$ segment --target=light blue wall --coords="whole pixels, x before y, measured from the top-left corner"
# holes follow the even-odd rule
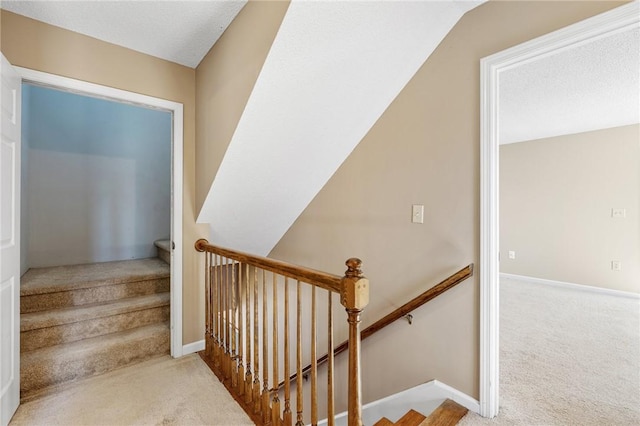
[[[24,181],[27,231],[23,233],[28,245],[26,256],[29,267],[49,266],[151,257],[155,256],[154,240],[170,236],[171,171],[171,129],[172,121],[170,113],[68,93],[25,84],[23,98],[23,142],[26,146]]]

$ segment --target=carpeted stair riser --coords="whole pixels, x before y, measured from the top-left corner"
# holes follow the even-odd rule
[[[158,257],[168,264],[170,264],[170,252],[162,248],[158,248],[157,253],[158,253]]]
[[[156,323],[168,321],[170,317],[170,309],[168,305],[141,310],[87,320],[24,331],[21,334],[21,352],[25,352],[56,345],[73,342],[84,339],[121,331]]]
[[[170,349],[170,274],[169,265],[156,258],[30,269],[21,279],[21,401],[25,401],[49,394],[68,382],[103,373],[151,358],[168,354]]]
[[[21,313],[29,313],[48,310],[101,302],[105,302],[119,299],[170,291],[170,277],[114,284],[88,288],[75,289],[66,291],[27,295],[21,295]]]
[[[157,250],[157,257],[162,260],[168,264],[172,263],[171,262],[171,257],[170,253],[171,249],[171,244],[172,244],[170,240],[155,240],[154,244]]]
[[[23,353],[21,359],[21,398],[23,402],[37,396],[40,392],[48,387],[82,378],[99,374],[161,355],[169,353],[170,345],[169,324],[167,322],[83,340],[67,344],[50,347]]]

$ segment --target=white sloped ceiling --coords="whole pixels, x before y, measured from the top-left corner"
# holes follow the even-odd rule
[[[453,1],[294,1],[290,5],[200,213],[197,222],[211,224],[211,243],[266,256],[361,140],[463,14],[483,2]]]

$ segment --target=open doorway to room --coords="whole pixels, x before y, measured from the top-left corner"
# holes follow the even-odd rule
[[[575,423],[638,423],[637,392],[622,389],[637,389],[640,378],[637,373],[639,309],[638,216],[638,101],[638,4],[619,8],[494,55],[482,60],[482,116],[481,345],[481,411],[489,418],[498,413],[498,389],[502,418],[506,423],[520,415],[535,417],[538,422],[554,423],[548,416],[563,412],[563,420]],[[507,87],[510,77],[538,79],[537,84],[547,83],[530,98],[524,88],[515,91]],[[536,135],[510,134],[506,120],[516,118],[515,131],[535,130]],[[546,97],[556,97],[544,107],[533,107]],[[554,118],[555,126],[548,125],[544,116]],[[515,344],[505,345],[504,339],[521,340]],[[531,422],[531,417],[519,417],[520,421]],[[516,144],[500,145],[508,139]],[[591,58],[583,55],[592,49]],[[620,271],[620,263],[628,267]]]
[[[170,353],[175,357],[182,355],[181,327],[182,153],[182,105],[172,102],[19,68],[23,78],[21,249],[21,289],[24,293],[21,301],[22,399],[27,399],[52,385],[99,373],[150,357]],[[44,359],[41,352],[51,352],[50,365],[35,368],[40,374],[31,374],[26,370]],[[40,320],[38,312],[47,311],[48,321]]]

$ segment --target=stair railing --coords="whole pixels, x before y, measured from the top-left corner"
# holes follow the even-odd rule
[[[334,347],[333,340],[333,301],[337,294],[346,310],[349,333],[348,390],[347,412],[349,426],[362,426],[362,412],[360,358],[360,314],[369,301],[369,283],[362,273],[360,259],[352,258],[346,261],[347,269],[343,277],[211,245],[202,238],[195,243],[196,250],[205,253],[205,350],[202,357],[256,424],[279,426],[290,426],[294,424],[291,375],[292,370],[291,357],[295,357],[297,378],[302,375],[302,366],[308,357],[311,363],[308,369],[311,378],[309,391],[310,413],[304,411],[304,384],[295,382],[295,426],[303,426],[307,415],[312,425],[316,425],[319,419],[318,386],[318,305],[326,306],[327,369],[326,400],[326,417],[329,426],[334,425],[335,409]],[[279,390],[280,366],[283,366],[283,391]],[[291,335],[291,328],[295,328],[295,339]],[[290,301],[295,298],[295,307]],[[326,298],[322,301],[322,291]]]
[[[473,275],[473,264],[469,264],[440,282],[409,301],[362,330],[360,337],[360,341],[364,340],[394,322],[402,318],[408,318],[411,324],[410,313],[435,298],[449,290]],[[327,352],[315,361],[316,366],[321,365],[343,352],[349,348],[349,340],[346,340],[334,348],[333,353]],[[297,372],[289,377],[290,382],[301,376],[306,378],[312,366],[310,364],[301,370],[302,375]],[[284,381],[279,384],[280,388],[284,386]]]

